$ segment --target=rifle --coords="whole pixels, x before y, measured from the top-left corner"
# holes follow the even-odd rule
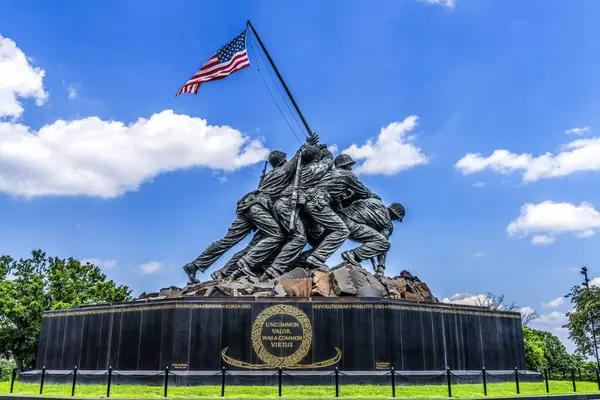
[[[302,145],[300,148],[297,162],[292,194],[291,199],[292,212],[290,220],[289,231],[294,231],[295,221],[298,211],[297,207],[298,199],[298,189],[301,169],[302,157],[302,152],[306,145],[315,145],[318,143],[319,137],[316,132],[311,132],[307,138],[307,143]]]
[[[258,187],[260,188],[261,185],[263,181],[266,174],[267,167],[268,163],[268,161],[265,161],[261,176],[260,177]]]
[[[290,232],[294,230],[296,214],[297,214],[298,190],[301,166],[302,154],[302,148],[301,146],[300,154],[297,161],[296,170],[294,181],[293,189],[291,199],[291,206],[292,212],[290,220],[289,230]]]

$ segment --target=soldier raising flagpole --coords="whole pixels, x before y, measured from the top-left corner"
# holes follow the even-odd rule
[[[246,194],[238,202],[235,219],[224,237],[212,243],[193,261],[185,265],[184,269],[191,282],[197,282],[196,271],[204,272],[218,259],[252,232],[256,231],[249,245],[234,255],[223,268],[213,273],[212,277],[218,281],[226,277],[234,279],[243,275],[254,276],[257,272],[261,273],[260,280],[276,278],[292,267],[301,258],[308,269],[328,269],[326,261],[348,238],[365,243],[360,248],[346,252],[342,256],[348,263],[359,264],[362,260],[378,256],[380,263],[373,268],[381,275],[385,264],[385,254],[389,248],[388,235],[382,234],[366,220],[355,221],[340,213],[346,192],[353,192],[353,201],[373,197],[372,192],[361,183],[350,169],[354,162],[349,155],[341,154],[334,158],[325,144],[319,144],[319,136],[313,132],[253,24],[248,19],[246,29],[239,35],[209,58],[202,66],[178,91],[177,95],[188,93],[197,94],[201,84],[222,79],[250,65],[247,49],[248,35],[252,34],[268,61],[306,130],[306,141],[290,161],[286,161],[286,154],[277,150],[271,152],[262,172],[257,189]],[[307,243],[313,248],[304,258],[300,256]],[[387,217],[387,209],[383,206],[382,213]],[[271,166],[271,171],[267,172],[267,161]],[[359,212],[367,212],[365,207]]]

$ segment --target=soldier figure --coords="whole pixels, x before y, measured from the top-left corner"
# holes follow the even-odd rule
[[[392,203],[389,207],[385,207],[378,197],[372,197],[355,201],[349,206],[339,211],[340,215],[346,224],[350,232],[349,238],[354,241],[362,243],[360,247],[342,253],[342,258],[347,262],[359,265],[361,261],[377,256],[377,266],[374,266],[376,277],[383,277],[387,253],[389,249],[390,245],[388,240],[393,231],[393,225],[392,221],[402,221],[405,215],[405,209],[400,203]]]
[[[269,195],[272,201],[276,201],[284,190],[294,178],[297,161],[301,151],[300,149],[290,161],[286,161],[286,153],[276,150],[271,152],[268,158],[270,164],[272,168],[262,179],[258,189],[262,192]],[[211,277],[216,280],[221,280],[237,271],[238,261],[247,254],[263,239],[264,233],[258,231],[251,241],[245,248],[238,252],[219,270],[214,272]],[[294,246],[294,243],[287,242],[278,254],[285,254],[290,252],[289,248]],[[243,272],[248,273],[245,269]],[[252,266],[257,266],[257,263]]]
[[[265,260],[271,253],[277,249],[284,238],[280,228],[270,212],[272,205],[271,200],[268,195],[263,194],[258,191],[254,191],[245,195],[238,203],[236,212],[237,216],[224,237],[209,245],[204,252],[193,261],[183,267],[189,278],[190,282],[197,283],[196,271],[204,272],[220,257],[226,252],[242,240],[252,231],[257,229],[263,234],[253,247],[246,254],[239,258],[236,264],[237,268],[243,268],[246,273],[252,274],[251,267]]]
[[[298,216],[298,210],[294,209],[292,203],[292,199],[293,185],[289,185],[278,200],[274,203],[274,210],[278,220],[288,235],[287,241],[282,250],[261,278],[263,281],[269,279],[276,278],[285,272],[294,263],[301,253],[307,243],[307,235],[305,229],[304,221]],[[299,202],[298,206],[302,200],[302,194],[304,190],[314,184],[331,168],[333,156],[327,149],[326,144],[317,146],[310,146],[303,149],[302,154],[302,165],[298,182]],[[294,219],[294,226],[292,230],[289,230],[291,219],[293,213],[297,213]]]
[[[276,150],[270,153],[268,159],[272,169],[261,178],[258,190],[248,193],[238,202],[237,217],[230,227],[225,237],[213,243],[199,256],[192,262],[185,265],[184,270],[188,275],[191,282],[198,282],[195,276],[198,270],[204,272],[222,255],[242,240],[252,231],[258,229],[257,233],[251,243],[245,250],[234,255],[235,264],[228,262],[226,271],[214,274],[213,278],[220,278],[238,269],[242,270],[244,274],[253,275],[252,268],[262,263],[275,251],[279,249],[284,240],[284,236],[278,223],[274,218],[272,212],[273,203],[289,185],[293,178],[296,170],[296,164],[302,147],[290,163],[286,162],[286,153]],[[311,145],[317,143],[319,137],[315,134],[311,134],[307,139],[307,144]]]
[[[338,173],[332,174],[333,156],[325,144],[318,147],[308,147],[303,151],[302,158],[303,164],[300,172],[298,188],[299,195],[297,204],[302,207],[304,221],[308,223],[308,235],[312,238],[311,242],[315,242],[314,237],[320,235],[320,228],[315,230],[315,226],[323,227],[324,232],[317,246],[306,261],[312,268],[327,268],[325,262],[343,243],[349,235],[349,230],[332,208],[332,204],[337,200],[335,196],[341,195],[346,189],[358,187],[360,192],[363,187],[370,195],[370,191],[360,184],[352,173]],[[281,202],[275,206],[278,214],[289,216],[298,210],[292,210],[290,203]],[[297,231],[304,228],[300,218],[296,218]],[[291,195],[293,188],[288,187],[283,195]],[[338,163],[342,169],[346,164],[338,162],[341,158],[337,157]],[[272,276],[279,272],[268,269]]]

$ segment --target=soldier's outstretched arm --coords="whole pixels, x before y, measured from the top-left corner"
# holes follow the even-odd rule
[[[353,173],[348,175],[347,181],[348,187],[354,194],[355,199],[361,199],[368,198],[372,197],[372,193],[370,189],[369,189],[363,184],[359,180],[357,176]]]
[[[329,149],[328,149],[326,144],[321,144],[317,147],[319,147],[321,151],[321,161],[318,163],[321,165],[326,169],[329,170],[333,167],[334,163],[334,159],[333,155]]]
[[[287,175],[291,177],[295,174],[297,167],[298,159],[301,155],[304,145],[300,147],[292,158],[282,166],[283,167],[286,174]]]

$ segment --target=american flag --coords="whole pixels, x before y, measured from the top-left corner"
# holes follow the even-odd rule
[[[209,58],[208,60],[193,77],[188,80],[179,90],[175,96],[185,93],[192,93],[197,94],[199,88],[202,83],[225,78],[231,74],[244,68],[250,66],[246,45],[246,35],[247,29],[243,32]]]

